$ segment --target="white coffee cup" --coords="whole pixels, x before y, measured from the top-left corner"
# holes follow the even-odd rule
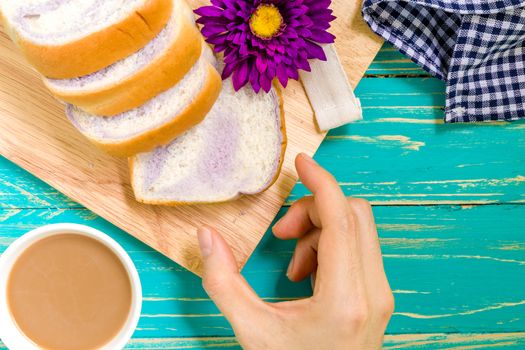
[[[117,255],[124,266],[130,278],[132,293],[132,300],[131,309],[127,320],[120,332],[101,349],[106,350],[122,349],[131,338],[140,318],[142,302],[142,289],[138,273],[132,261],[126,252],[115,240],[98,230],[84,225],[64,223],[48,225],[33,230],[25,234],[12,243],[0,257],[0,338],[7,348],[13,350],[39,350],[40,348],[27,338],[16,325],[14,320],[8,310],[7,291],[7,283],[10,272],[15,262],[22,252],[37,241],[54,235],[66,233],[83,235],[97,240],[109,248]]]

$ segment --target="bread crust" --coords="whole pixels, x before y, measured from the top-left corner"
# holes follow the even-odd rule
[[[24,37],[6,20],[5,25],[8,31],[27,59],[40,73],[47,77],[58,79],[67,79],[87,75],[104,68],[128,56],[142,48],[158,34],[166,25],[171,15],[173,4],[172,0],[147,0],[143,5],[126,18],[115,24],[76,40],[59,46],[37,44]]]
[[[262,189],[259,193],[262,193],[272,186],[277,180],[281,172],[284,161],[288,140],[286,132],[285,117],[283,91],[278,83],[274,82],[274,86],[279,102],[279,106],[281,123],[281,127],[280,129],[282,137],[281,146],[281,153],[278,166],[273,178],[266,187]],[[131,185],[137,201],[141,203],[153,205],[174,206],[188,205],[205,204],[219,204],[235,200],[246,194],[240,193],[231,198],[218,201],[208,202],[205,201],[195,202],[167,201],[155,200],[150,200],[138,197],[137,198],[134,177],[134,161],[135,157],[129,157],[128,161]]]
[[[175,138],[199,123],[203,120],[212,107],[218,97],[221,90],[221,79],[219,74],[211,64],[207,63],[207,68],[206,79],[201,90],[191,103],[180,113],[168,122],[158,127],[124,141],[112,142],[107,142],[103,140],[92,138],[86,135],[90,141],[102,150],[114,156],[127,157],[140,153],[150,151],[157,147],[168,144]]]
[[[274,87],[276,91],[277,96],[279,100],[279,106],[281,121],[281,129],[280,127],[282,137],[281,146],[281,154],[278,166],[274,177],[265,188],[261,190],[261,193],[265,191],[273,185],[277,180],[281,172],[284,161],[284,159],[288,142],[285,119],[284,103],[284,99],[282,90],[280,85],[276,82],[273,83]]]
[[[91,114],[103,116],[113,116],[140,106],[149,100],[177,84],[200,58],[202,50],[202,40],[198,29],[190,22],[181,18],[181,30],[178,38],[171,43],[169,47],[164,50],[162,55],[126,79],[108,86],[103,87],[97,90],[85,91],[70,91],[57,89],[44,78],[44,82],[49,90],[58,98],[76,106]]]

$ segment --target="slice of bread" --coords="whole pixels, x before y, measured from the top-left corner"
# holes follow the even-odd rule
[[[195,24],[192,11],[185,1],[174,1],[171,19],[161,33],[143,48],[132,55],[108,67],[94,73],[78,78],[57,80],[53,79],[44,79],[45,84],[56,97],[66,102],[73,104],[87,112],[97,115],[112,116],[138,107],[157,95],[173,86],[182,79],[200,57],[202,44],[201,36]]]
[[[268,188],[278,177],[284,156],[286,145],[286,137],[281,94],[274,89],[268,94],[261,93],[257,94],[248,88],[244,88],[235,93],[230,81],[225,81],[220,96],[212,110],[203,122],[166,146],[158,148],[151,152],[139,154],[129,159],[131,179],[136,199],[142,203],[165,205],[174,205],[194,203],[214,203],[232,200],[243,194],[256,194]]]
[[[131,0],[127,1],[117,0],[1,0],[0,5],[5,29],[32,65],[45,76],[58,79],[65,79],[87,75],[104,68],[134,53],[143,47],[156,36],[165,27],[172,13],[173,1],[185,1],[183,0]]]
[[[206,46],[197,62],[177,85],[155,97],[139,107],[115,116],[108,117],[92,115],[69,103],[66,107],[66,114],[76,128],[100,148],[110,154],[118,156],[130,156],[137,153],[149,151],[158,146],[167,144],[175,138],[203,120],[212,107],[221,90],[221,78],[215,67],[210,62],[215,60],[210,48]]]

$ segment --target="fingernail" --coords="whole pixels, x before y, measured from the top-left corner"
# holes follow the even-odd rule
[[[318,163],[310,156],[305,153],[300,153],[300,156],[306,161],[312,164],[318,165]]]
[[[293,270],[293,268],[295,257],[295,253],[292,257],[287,270],[286,276],[289,278]]]
[[[211,255],[213,242],[212,241],[212,232],[206,227],[202,227],[198,229],[197,234],[200,249],[202,257],[205,258]]]
[[[282,217],[273,225],[272,229],[272,233],[273,232],[275,233],[274,229],[283,221],[284,217]]]

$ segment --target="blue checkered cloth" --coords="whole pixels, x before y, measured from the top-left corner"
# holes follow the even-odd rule
[[[363,17],[373,31],[392,44],[428,72],[446,82],[446,95],[445,122],[471,122],[503,120],[507,121],[525,118],[525,1],[515,0],[363,0]]]

